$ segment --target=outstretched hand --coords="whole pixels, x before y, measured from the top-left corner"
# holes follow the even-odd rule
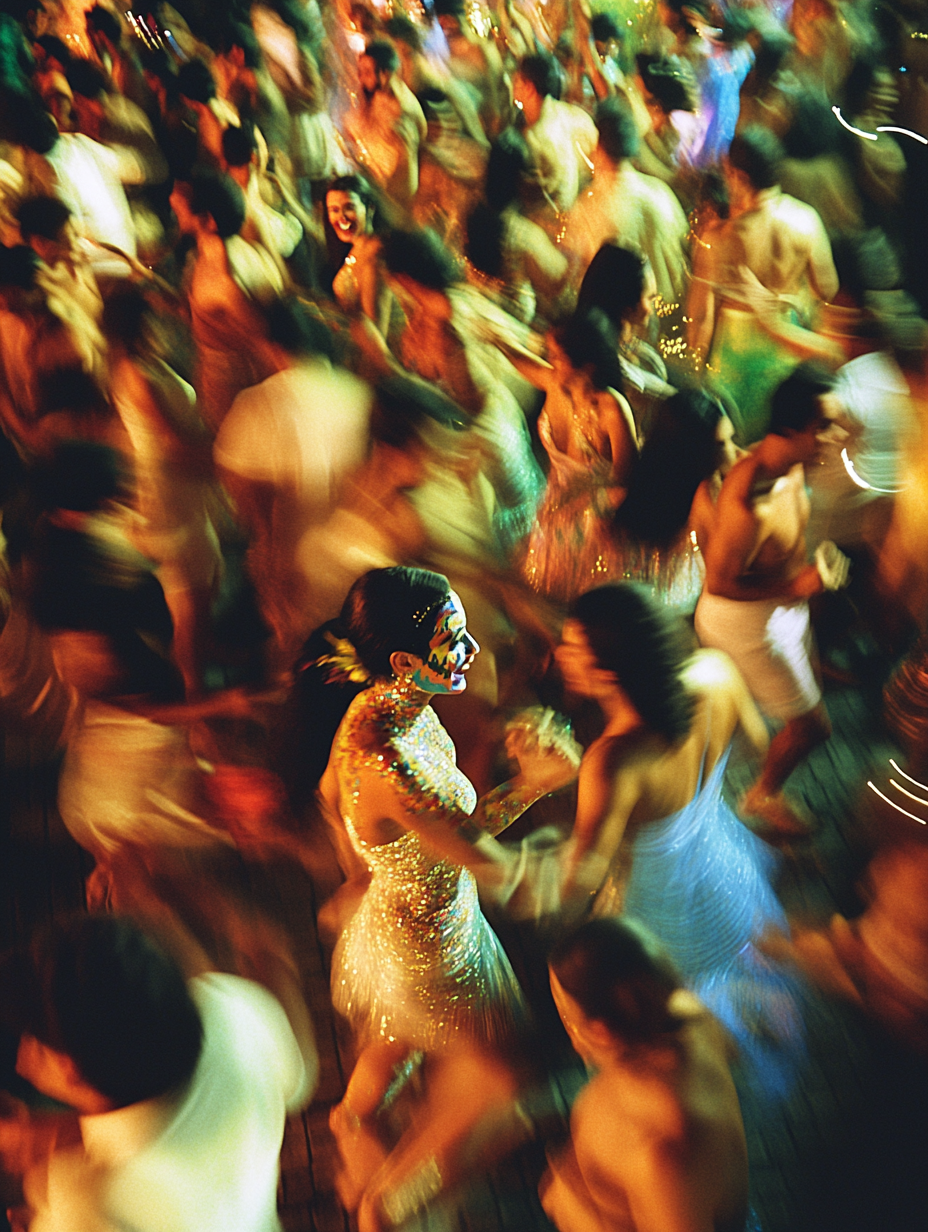
[[[518,763],[520,777],[526,786],[542,794],[555,791],[576,779],[580,763],[567,752],[555,746],[542,743],[534,732],[520,728],[514,728],[506,734],[506,751],[509,757]]]

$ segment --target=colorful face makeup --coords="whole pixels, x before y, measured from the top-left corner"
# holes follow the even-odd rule
[[[413,685],[424,692],[433,693],[453,693],[462,691],[467,687],[465,674],[479,650],[479,646],[467,631],[465,614],[459,598],[453,591],[448,600],[438,611],[433,635],[429,643],[429,655],[412,677]]]

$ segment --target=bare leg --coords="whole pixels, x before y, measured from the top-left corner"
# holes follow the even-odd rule
[[[760,817],[775,830],[787,834],[803,835],[808,833],[808,827],[794,812],[782,795],[782,788],[790,774],[817,746],[827,740],[831,733],[831,724],[823,703],[819,702],[814,709],[789,721],[771,742],[761,774],[742,799],[741,809],[747,815]]]
[[[396,1068],[409,1053],[409,1048],[402,1043],[371,1043],[362,1052],[356,1064],[343,1099],[330,1113],[329,1124],[338,1145],[343,1166],[335,1182],[341,1203],[350,1211],[356,1210],[364,1192],[387,1158],[388,1151],[377,1131],[375,1116],[393,1079]]]

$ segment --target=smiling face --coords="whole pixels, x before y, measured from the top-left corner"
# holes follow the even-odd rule
[[[454,693],[463,691],[466,687],[466,673],[479,650],[479,646],[466,630],[466,617],[459,597],[452,591],[448,600],[438,611],[433,635],[429,643],[429,655],[413,674],[412,683],[424,693]]]
[[[358,236],[368,232],[368,214],[366,205],[358,194],[350,191],[332,190],[326,194],[326,207],[329,222],[338,239],[346,243],[353,243]]]

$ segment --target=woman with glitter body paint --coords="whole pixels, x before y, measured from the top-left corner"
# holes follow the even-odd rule
[[[360,1207],[361,1227],[378,1228],[381,1210],[393,1216],[427,1184],[441,1185],[442,1155],[452,1150],[475,1117],[512,1093],[512,1076],[492,1050],[513,1037],[525,1015],[522,995],[505,954],[481,913],[473,873],[489,886],[505,882],[509,863],[493,838],[537,799],[568,781],[575,771],[566,760],[532,747],[530,738],[518,748],[520,774],[478,801],[472,785],[456,766],[454,746],[429,703],[434,695],[463,692],[469,667],[479,648],[467,631],[463,609],[443,576],[421,570],[392,568],[367,572],[352,588],[341,614],[355,654],[372,682],[351,704],[338,730],[320,791],[325,808],[340,815],[354,850],[371,872],[370,884],[338,943],[332,962],[333,1003],[353,1026],[362,1049],[342,1102],[333,1112],[332,1125],[351,1175],[341,1178],[345,1205]],[[374,1121],[397,1071],[417,1051],[433,1061],[430,1081],[439,1122],[427,1113],[425,1127],[414,1126],[389,1156],[377,1139]]]

